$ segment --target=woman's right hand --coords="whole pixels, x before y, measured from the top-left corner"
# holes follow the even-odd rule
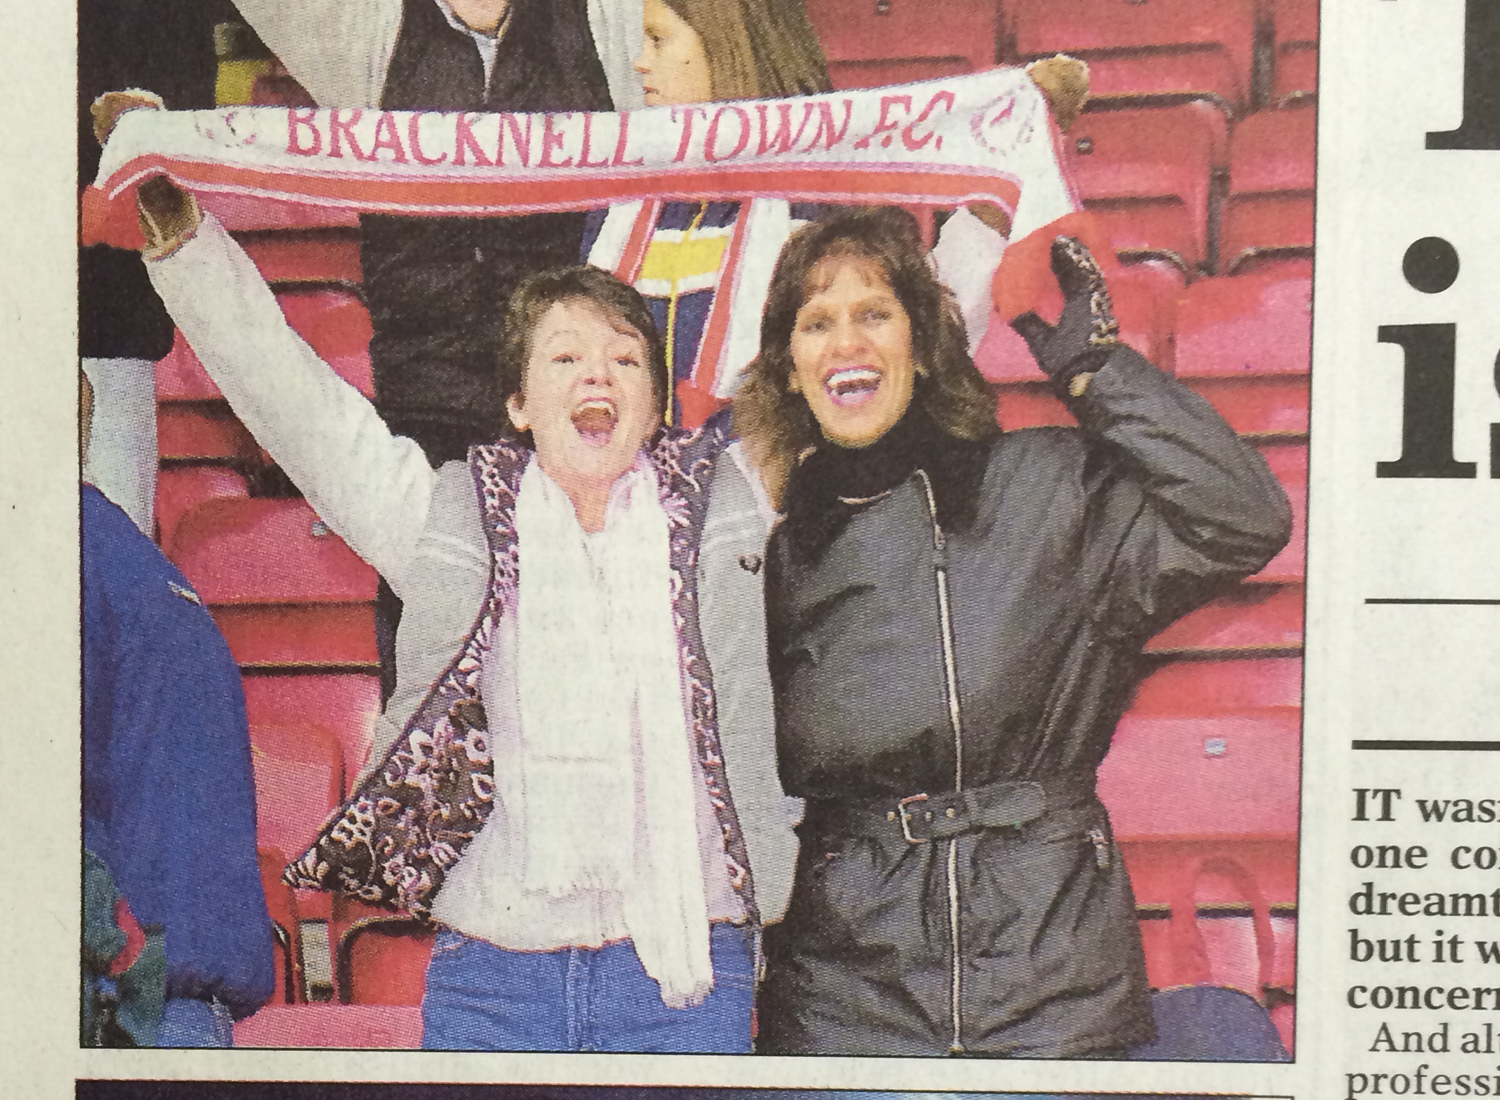
[[[145,258],[155,260],[170,255],[195,233],[202,220],[202,213],[194,197],[178,188],[167,176],[161,175],[146,181],[137,190],[137,210],[146,245],[141,252]],[[120,117],[134,109],[164,109],[164,102],[153,93],[138,89],[104,93],[92,103],[91,112],[96,139],[102,144],[108,139]]]

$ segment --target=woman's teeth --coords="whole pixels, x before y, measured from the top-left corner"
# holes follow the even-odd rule
[[[571,417],[575,429],[586,442],[601,446],[608,443],[612,437],[617,421],[617,413],[612,402],[601,400],[592,400],[584,402],[577,407]]]
[[[851,367],[835,370],[825,377],[824,384],[825,391],[835,403],[842,405],[854,405],[859,404],[871,397],[879,387],[881,380],[881,372],[867,367]]]

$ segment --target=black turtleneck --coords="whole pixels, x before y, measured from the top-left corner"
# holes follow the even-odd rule
[[[785,507],[787,534],[799,554],[810,561],[822,556],[853,516],[908,479],[920,467],[931,480],[939,523],[947,530],[963,530],[973,521],[990,448],[989,442],[974,442],[953,437],[936,425],[914,402],[901,419],[879,439],[864,448],[849,448],[825,440],[793,470],[786,490]]]

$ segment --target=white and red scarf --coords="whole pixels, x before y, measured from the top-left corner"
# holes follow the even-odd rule
[[[817,203],[955,206],[972,202],[994,202],[1012,218],[1011,245],[996,281],[1025,262],[1043,269],[1012,284],[1047,292],[1046,247],[1016,249],[1028,236],[1052,240],[1051,226],[1082,207],[1062,164],[1057,131],[1041,92],[1020,68],[997,68],[980,73],[913,84],[783,99],[682,105],[609,113],[563,112],[535,114],[237,107],[195,112],[130,111],[120,119],[103,152],[95,193],[108,209],[146,178],[165,173],[181,186],[209,197],[224,196],[390,214],[476,216],[587,209],[632,202],[767,199]],[[649,230],[650,218],[639,218],[618,247],[617,273],[625,277]],[[1003,317],[1037,304],[1000,301]],[[111,220],[94,210],[85,228]]]

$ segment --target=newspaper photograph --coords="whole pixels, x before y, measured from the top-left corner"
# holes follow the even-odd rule
[[[1485,0],[164,0],[82,0],[16,36],[27,170],[9,173],[18,389],[7,504],[24,534],[7,560],[19,615],[3,670],[18,699],[54,671],[47,765],[17,792],[52,875],[26,893],[7,1031],[29,1095],[112,1098],[408,1096],[885,1095],[1500,1096],[1500,848],[1493,615],[1500,402],[1500,8]]]

